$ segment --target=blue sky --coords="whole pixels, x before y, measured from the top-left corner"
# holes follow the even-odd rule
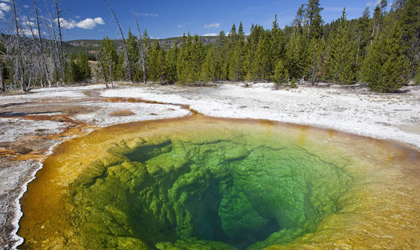
[[[270,28],[276,14],[278,15],[279,25],[282,27],[291,23],[300,5],[308,1],[289,0],[176,0],[108,0],[116,13],[126,33],[131,26],[132,31],[136,33],[136,25],[132,13],[132,9],[137,13],[142,31],[146,28],[150,36],[154,38],[165,38],[179,36],[189,31],[193,34],[204,35],[218,34],[222,29],[227,33],[231,28],[234,22],[237,26],[242,20],[245,32],[249,32],[252,23],[262,25],[266,28]],[[106,36],[113,38],[119,38],[117,25],[106,4],[101,0],[60,0],[60,7],[65,28],[63,35],[65,40],[86,39],[101,39]],[[321,14],[325,23],[340,18],[343,7],[347,7],[348,19],[359,18],[366,7],[371,7],[371,14],[375,5],[380,1],[372,0],[355,0],[351,1],[335,0],[321,0],[320,4],[324,9]],[[33,0],[16,0],[19,7],[22,20],[27,19],[29,24],[33,15]],[[0,0],[0,18],[8,20],[12,14],[10,0]],[[44,16],[48,16],[48,9],[44,2],[52,3],[52,0],[36,0]],[[51,3],[50,11],[53,11]]]

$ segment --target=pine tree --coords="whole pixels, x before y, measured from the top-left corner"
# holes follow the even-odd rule
[[[225,32],[223,30],[219,32],[219,35],[217,39],[217,44],[220,50],[223,47],[225,42],[226,36]]]
[[[273,73],[273,66],[272,47],[272,43],[271,32],[269,31],[265,31],[264,34],[263,38],[260,44],[262,45],[259,48],[258,53],[261,53],[261,78],[267,80],[269,80],[271,76]]]
[[[78,69],[76,62],[76,57],[74,53],[71,53],[68,58],[69,61],[67,71],[66,73],[67,77],[66,77],[70,83],[78,82],[78,80],[76,79],[79,74]]]
[[[221,80],[227,80],[228,76],[228,58],[229,48],[228,43],[229,43],[226,38],[226,34],[222,30],[219,34],[217,41],[217,47],[219,52],[218,63],[218,69],[217,78]]]
[[[99,53],[99,55],[103,64],[105,72],[107,75],[107,79],[112,83],[113,81],[118,79],[119,63],[119,57],[115,48],[111,40],[107,37],[103,39],[102,43],[102,47]]]
[[[70,54],[69,59],[68,73],[68,77],[71,82],[83,82],[87,81],[91,79],[91,70],[87,54],[85,53],[80,52],[77,56],[73,54]]]
[[[127,66],[126,62],[127,62],[125,54],[125,52],[122,52],[122,54],[118,56],[118,61],[116,65],[115,76],[116,79],[119,80],[126,80],[127,75],[126,72]]]
[[[215,49],[214,47],[210,47],[207,51],[206,56],[206,58],[202,68],[202,80],[205,82],[214,82],[216,79],[216,66]]]
[[[402,29],[402,40],[404,52],[407,56],[410,61],[409,72],[410,77],[412,77],[417,73],[418,75],[418,69],[420,66],[420,0],[409,0],[405,1],[400,1],[398,8],[396,11],[398,14],[397,18],[399,24]]]
[[[245,72],[247,81],[249,81],[261,79],[261,74],[262,70],[261,69],[262,55],[260,54],[261,48],[259,49],[261,41],[264,36],[264,30],[262,26],[256,25],[251,27],[251,32],[247,39],[247,46],[245,67]]]
[[[369,7],[366,7],[364,11],[362,17],[359,18],[357,22],[357,33],[358,51],[357,55],[358,59],[358,65],[361,63],[366,55],[367,51],[367,46],[369,45],[371,32],[370,31],[370,14]]]
[[[231,59],[230,57],[229,72],[229,80],[234,81],[240,81],[244,79],[243,65],[244,61],[244,46],[243,41],[239,40],[235,46],[233,52]]]
[[[224,53],[223,49],[226,37],[225,33],[223,30],[219,32],[219,37],[218,35],[217,41],[214,47],[215,63],[215,80],[218,80],[223,79],[222,76],[222,66],[224,62]]]
[[[157,55],[156,70],[156,74],[157,78],[160,83],[164,83],[166,79],[166,75],[167,69],[165,62],[165,53],[163,49],[159,47]]]
[[[312,85],[313,85],[317,82],[322,78],[323,68],[326,51],[327,44],[323,38],[319,38],[321,39],[312,39],[309,46],[312,57],[311,60],[311,64],[309,72],[309,78]]]
[[[193,74],[192,53],[192,39],[190,33],[188,33],[188,36],[183,35],[182,42],[179,52],[177,67],[177,77],[178,83],[183,84],[192,84],[193,82]]]
[[[236,44],[238,37],[238,35],[236,30],[236,26],[237,25],[233,24],[231,29],[228,35],[228,37],[230,44]]]
[[[142,80],[142,75],[143,73],[141,69],[141,63],[139,60],[139,50],[137,41],[136,37],[132,34],[131,30],[129,28],[128,36],[126,40],[129,55],[128,57],[130,61],[130,65],[132,66],[131,70],[132,70],[133,81],[136,82]]]
[[[179,50],[177,44],[177,42],[175,41],[172,48],[166,55],[166,80],[170,83],[175,83],[177,80],[177,61]]]
[[[368,53],[362,67],[363,80],[367,83],[370,89],[377,92],[394,92],[403,86],[406,81],[406,74],[408,63],[409,63],[406,57],[403,53],[403,48],[401,45],[401,40],[402,36],[400,28],[397,23],[390,32],[386,36],[380,35],[377,36],[368,50]]]
[[[146,29],[145,29],[143,33],[142,39],[143,39],[142,43],[143,47],[144,57],[144,64],[146,76],[143,76],[143,79],[146,83],[149,77],[149,52],[150,52],[152,48],[152,44],[151,43],[150,38]]]
[[[224,56],[223,64],[221,66],[221,73],[222,79],[227,80],[231,79],[231,77],[235,74],[230,72],[230,70],[235,67],[230,65],[233,60],[233,58],[235,51],[235,47],[237,43],[238,39],[238,35],[236,30],[236,26],[237,25],[233,24],[231,29],[229,33],[228,32],[227,40],[224,45],[223,49],[222,49]]]
[[[386,9],[388,5],[388,1],[386,0],[381,0],[379,4],[380,7],[382,11],[384,17],[385,16],[389,13],[386,11]]]
[[[330,43],[329,54],[329,61],[326,67],[327,75],[327,79],[331,80],[336,83],[343,84],[348,84],[353,83],[356,79],[356,67],[357,45],[355,39],[352,39],[348,21],[346,19],[346,13],[344,9],[341,17],[339,21],[339,25],[337,30],[333,32],[329,39]]]
[[[233,81],[240,81],[244,79],[244,75],[245,75],[243,71],[244,67],[244,60],[245,56],[244,45],[245,34],[243,28],[242,22],[240,22],[238,33],[236,36],[236,39],[233,40],[235,44],[232,44],[232,55],[230,59],[229,68],[229,79]]]
[[[242,42],[243,42],[245,38],[245,34],[242,22],[241,21],[238,29],[238,40],[242,40]]]
[[[243,61],[242,70],[244,78],[245,81],[249,82],[254,80],[251,73],[253,57],[252,56],[252,52],[250,48],[251,44],[249,42],[245,42],[244,45],[243,51],[244,51]]]
[[[165,61],[163,51],[156,39],[155,38],[152,49],[149,51],[148,56],[149,62],[148,67],[148,71],[149,79],[152,81],[158,81],[162,82],[163,80],[161,76],[165,74],[163,73],[165,70],[164,63]]]
[[[420,85],[420,64],[417,69],[416,74],[414,80],[414,82],[416,85]]]
[[[201,37],[198,37],[198,35],[195,35],[193,39],[193,43],[191,53],[191,63],[193,72],[192,73],[192,82],[199,82],[202,78],[202,66],[204,62],[205,58],[205,52]]]
[[[303,3],[299,8],[297,12],[294,20],[293,21],[293,25],[300,33],[301,31],[304,20],[305,10],[305,6]]]
[[[322,37],[323,32],[322,27],[323,21],[321,16],[320,13],[323,9],[324,8],[320,7],[319,0],[309,0],[307,6],[305,10],[305,15],[309,25],[309,39],[318,39]]]
[[[378,34],[383,27],[384,22],[384,18],[387,13],[386,10],[387,5],[387,1],[385,0],[383,0],[375,7],[373,17],[372,35],[372,39]]]
[[[79,53],[77,60],[77,64],[79,68],[80,72],[80,80],[83,81],[87,81],[91,79],[91,68],[89,64],[89,62],[88,55],[85,53],[81,53],[83,52]]]
[[[287,67],[290,74],[292,78],[305,78],[308,74],[310,68],[311,62],[311,56],[309,48],[307,36],[305,32],[299,32],[297,29],[288,42],[286,47],[287,47],[286,55],[287,61]]]
[[[311,63],[311,52],[309,46],[309,36],[307,30],[302,27],[304,21],[305,13],[305,9],[303,4],[298,10],[295,18],[293,22],[294,26],[290,31],[290,37],[287,42],[286,47],[286,53],[285,55],[286,61],[284,62],[287,68],[289,73],[292,78],[304,78],[308,75]]]
[[[288,83],[289,77],[290,77],[289,73],[282,60],[278,60],[278,61],[275,68],[274,74],[272,77],[272,79],[275,84],[276,89],[285,84]]]
[[[144,30],[143,35],[143,41],[146,51],[150,50],[152,46],[151,39],[150,41],[150,36],[148,35],[148,31],[146,30]]]
[[[285,41],[283,33],[278,24],[277,15],[276,13],[275,18],[274,22],[273,20],[272,30],[271,28],[272,45],[273,65],[276,65],[278,61],[284,58],[285,48]]]

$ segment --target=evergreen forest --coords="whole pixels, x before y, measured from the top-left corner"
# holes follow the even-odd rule
[[[271,27],[263,27],[254,23],[247,34],[241,22],[226,33],[221,30],[216,43],[204,44],[198,35],[185,34],[180,41],[167,48],[160,47],[158,41],[150,38],[146,30],[142,32],[138,24],[135,32],[129,31],[126,38],[120,28],[123,46],[118,47],[107,37],[103,39],[101,48],[95,55],[79,54],[67,54],[60,44],[61,42],[53,29],[50,42],[57,50],[42,48],[43,41],[36,43],[42,53],[35,56],[41,70],[31,73],[25,67],[29,57],[22,52],[30,49],[16,51],[16,47],[25,47],[31,39],[22,37],[17,44],[10,45],[10,36],[2,36],[4,55],[0,66],[4,65],[2,81],[5,87],[4,78],[8,78],[11,84],[19,83],[28,90],[31,85],[47,86],[54,82],[61,83],[85,81],[91,79],[92,73],[88,61],[89,57],[97,61],[95,69],[99,80],[107,84],[116,81],[143,82],[154,82],[166,84],[195,85],[219,81],[241,81],[250,82],[261,81],[274,82],[276,87],[287,86],[293,87],[304,82],[315,85],[318,81],[343,85],[356,84],[365,84],[374,92],[394,92],[409,83],[420,84],[420,0],[396,0],[392,3],[382,0],[372,11],[367,7],[358,19],[348,20],[345,7],[340,18],[330,23],[325,23],[322,18],[323,9],[318,0],[309,0],[297,10],[295,18],[290,25],[283,28],[279,27],[276,15]],[[32,41],[42,40],[34,34]]]

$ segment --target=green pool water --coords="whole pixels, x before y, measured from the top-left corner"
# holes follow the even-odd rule
[[[44,169],[23,199],[24,216],[22,220],[20,234],[26,239],[22,249],[51,248],[86,249],[259,249],[279,245],[287,246],[306,237],[317,234],[321,224],[346,210],[350,200],[357,194],[353,191],[362,176],[354,171],[355,162],[353,153],[348,154],[334,142],[337,135],[330,131],[308,131],[308,127],[296,127],[263,122],[252,122],[210,119],[188,118],[188,119],[126,125],[96,132],[89,136],[66,143],[47,161]]]

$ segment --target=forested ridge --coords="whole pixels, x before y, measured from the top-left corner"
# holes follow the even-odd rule
[[[280,29],[276,15],[272,27],[266,28],[254,23],[246,36],[242,23],[233,26],[229,32],[221,31],[215,43],[204,45],[199,35],[184,34],[181,40],[175,40],[172,47],[162,48],[157,40],[152,40],[146,31],[142,32],[139,24],[125,36],[120,28],[123,46],[118,47],[107,37],[102,40],[102,47],[94,56],[98,63],[96,68],[98,79],[107,83],[117,81],[172,83],[184,85],[193,85],[218,81],[271,81],[276,83],[276,87],[287,86],[296,86],[296,82],[308,82],[312,84],[319,82],[325,82],[345,85],[359,83],[367,84],[370,89],[377,92],[394,92],[410,81],[420,84],[420,0],[396,0],[392,3],[383,0],[371,11],[367,7],[359,19],[347,20],[345,7],[340,18],[330,23],[325,23],[322,18],[322,7],[319,0],[310,0],[298,9],[295,18],[290,25]],[[24,91],[29,90],[28,86],[50,86],[51,82],[60,83],[84,81],[90,79],[92,74],[88,61],[88,55],[81,53],[75,55],[66,53],[61,44],[61,34],[52,27],[49,36],[50,46],[44,49],[41,42],[34,43],[42,38],[33,32],[32,39],[18,34],[2,37],[4,55],[2,59],[3,70],[2,85],[5,91],[5,77],[10,85],[21,85]],[[38,61],[39,71],[24,67],[31,64],[32,60]],[[40,53],[33,54],[33,50],[18,49],[33,46],[33,42]],[[19,31],[17,20],[15,30]]]

